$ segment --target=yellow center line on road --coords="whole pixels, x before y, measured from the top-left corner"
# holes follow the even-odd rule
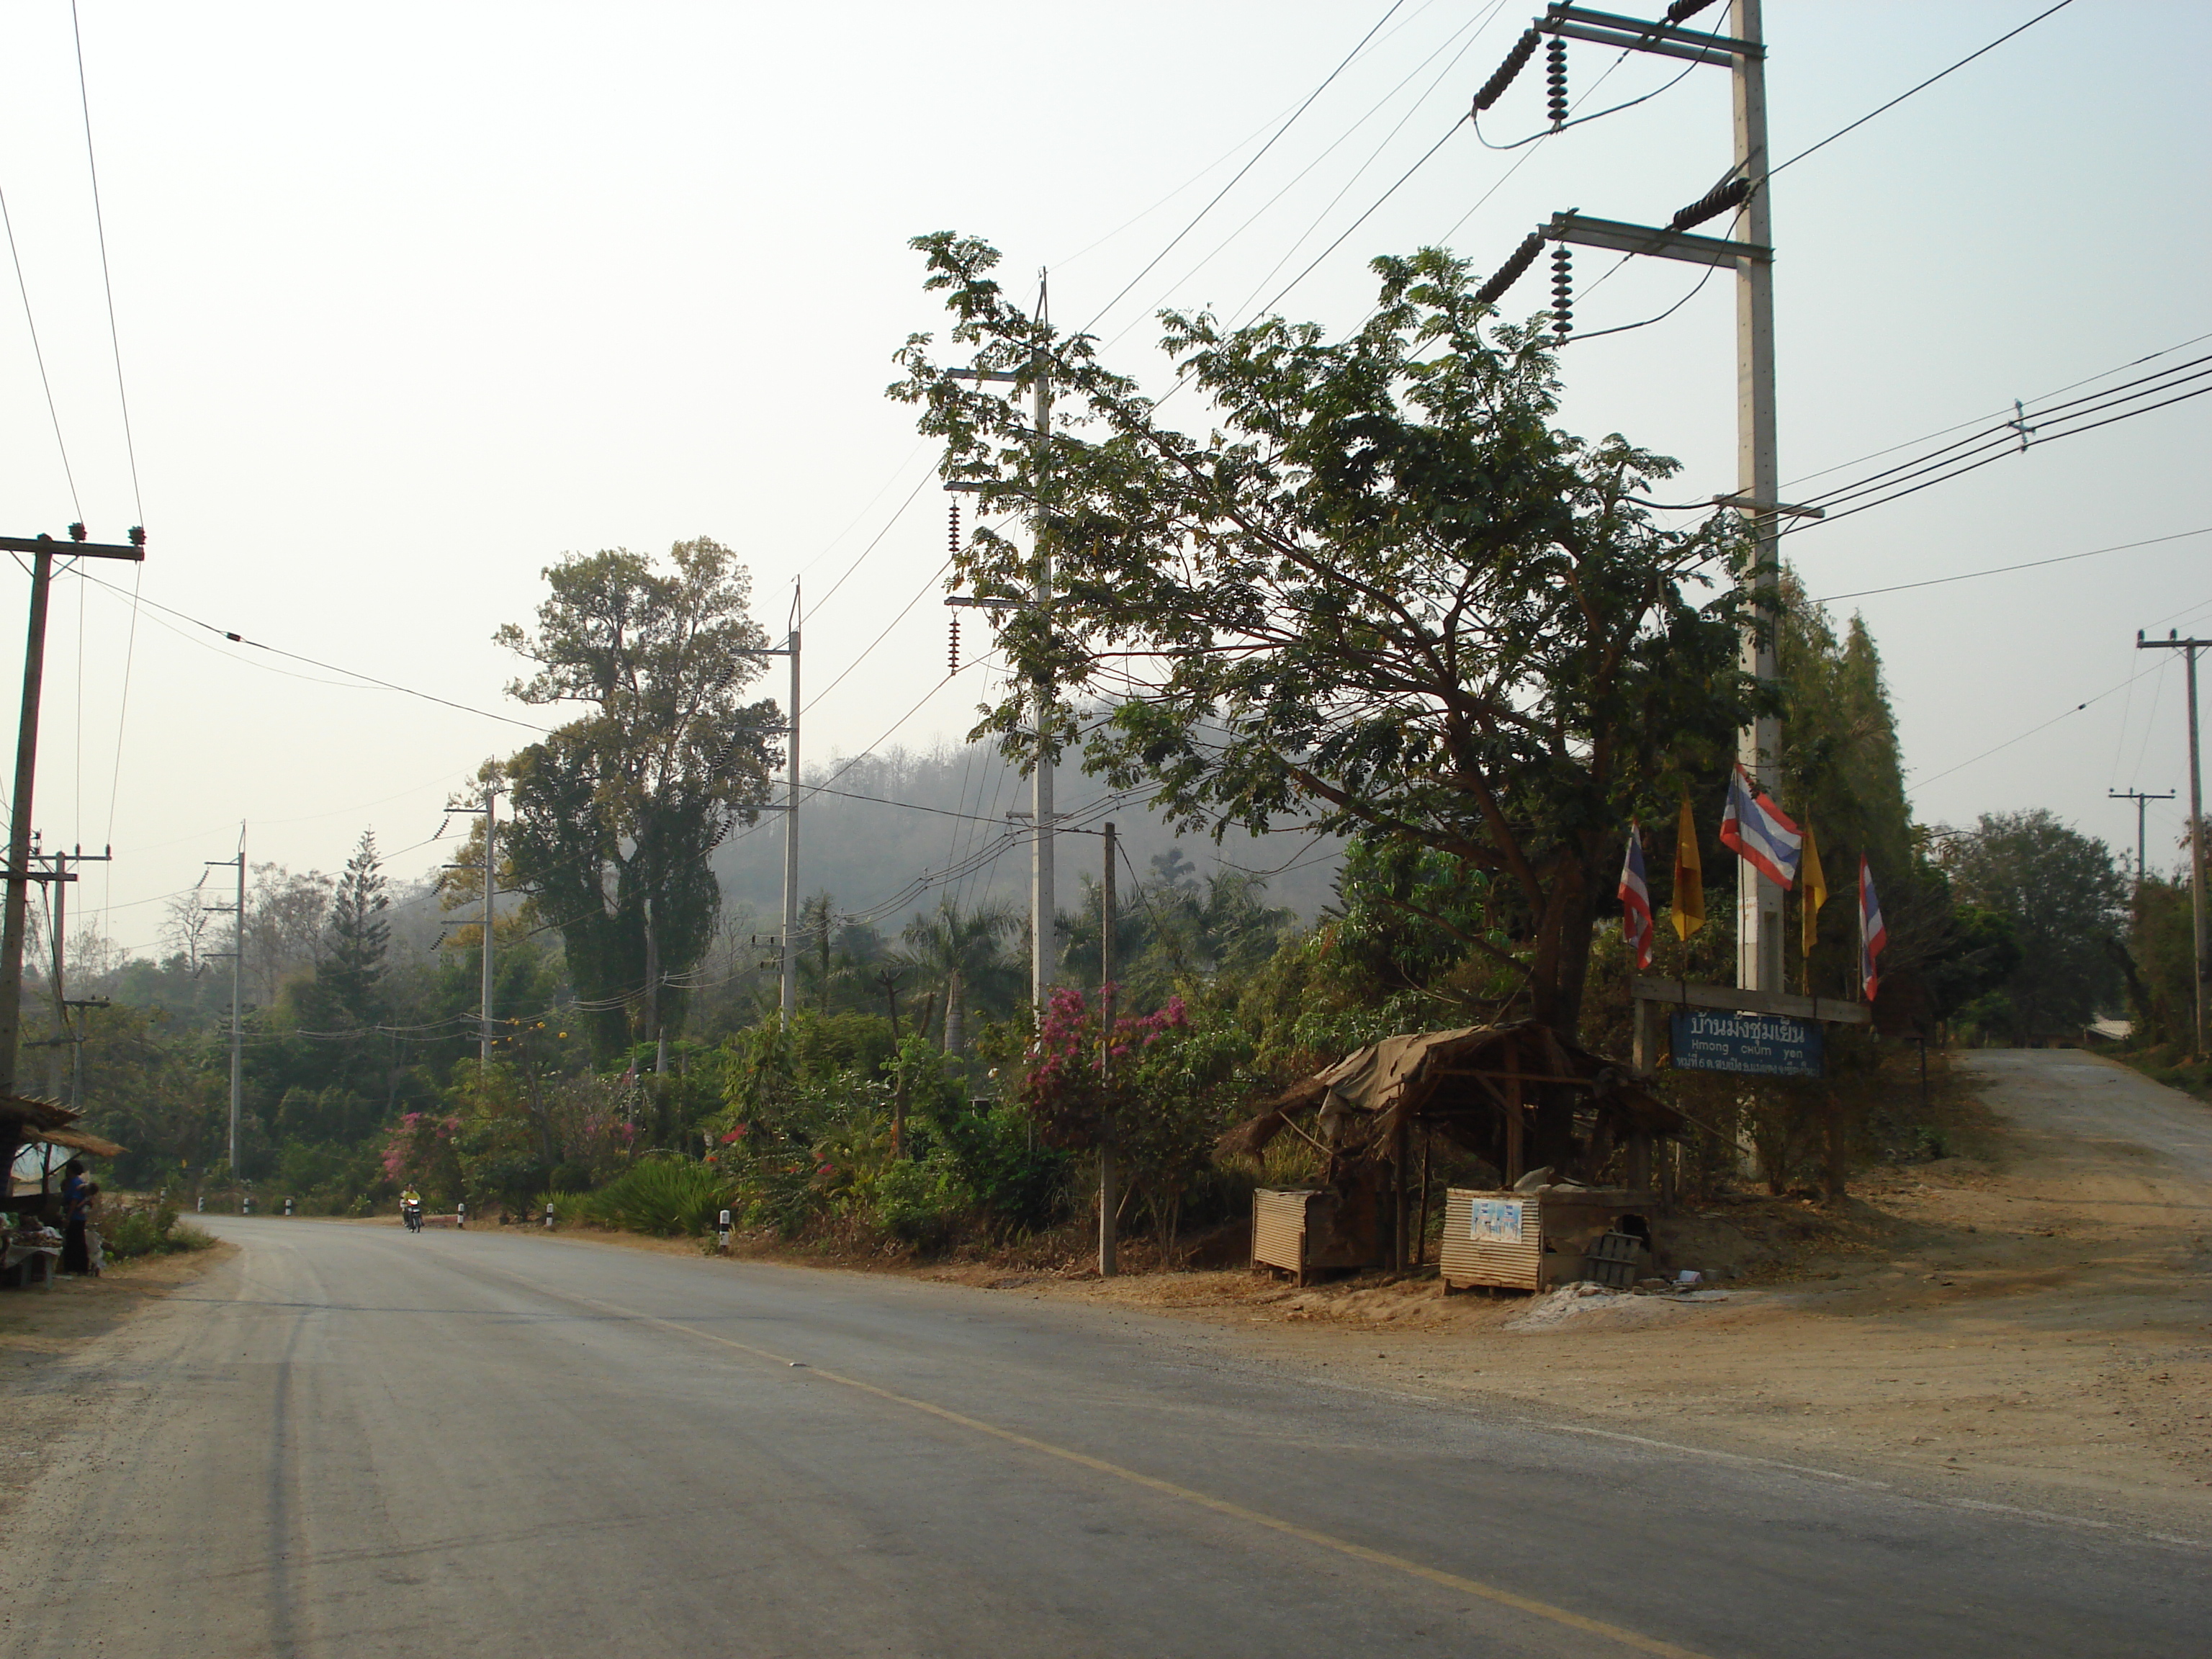
[[[1710,1656],[1544,1601],[1316,1530],[1131,1468],[1006,1428],[780,1353],[672,1321],[568,1291],[550,1291],[533,1283],[531,1287],[636,1322],[666,1329],[789,1368],[803,1368],[817,1377],[990,1437],[1357,1560],[1387,1569],[1583,1633],[1607,1639],[1637,1652],[1674,1659],[1710,1659]]]

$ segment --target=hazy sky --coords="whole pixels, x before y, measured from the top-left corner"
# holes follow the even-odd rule
[[[795,574],[823,601],[805,618],[811,756],[957,736],[983,687],[971,672],[889,731],[943,676],[945,506],[906,408],[882,398],[902,337],[939,324],[906,239],[949,227],[993,239],[1018,288],[1048,265],[1056,319],[1098,325],[1125,366],[1146,362],[1156,305],[1213,305],[1240,318],[1288,284],[1450,127],[1534,7],[1403,0],[1370,45],[1128,297],[1110,302],[1382,15],[1388,3],[1064,5],[120,4],[83,0],[85,54],[149,556],[143,597],[266,644],[495,712],[514,667],[489,637],[537,603],[539,569],[564,551],[716,536],[750,562],[763,622],[780,629]],[[1775,181],[1782,472],[1793,482],[1994,411],[2212,331],[2204,178],[2212,7],[2082,0]],[[124,945],[154,947],[163,896],[231,851],[244,817],[252,857],[331,869],[372,823],[402,875],[425,870],[447,792],[529,732],[235,645],[149,608],[70,579],[56,591],[38,817],[49,842],[115,842],[117,862],[82,892]],[[2212,628],[2212,535],[2006,576],[1856,599],[1884,653],[1923,818],[2044,805],[2110,840],[2132,842],[2134,818],[2108,788],[2185,789],[2179,664],[2131,647],[2136,628]],[[73,501],[20,304],[0,295],[0,533],[60,532],[79,510],[100,539],[142,520],[123,440],[66,4],[12,0],[0,12],[9,90],[0,177],[76,490]],[[2212,398],[2046,447],[1791,542],[1811,591],[1840,595],[2212,526],[2201,483]],[[1347,326],[1372,299],[1367,258],[1442,240],[1486,270],[1554,210],[1658,222],[1714,182],[1730,154],[1726,72],[1700,68],[1648,104],[1527,148],[1493,153],[1464,127],[1279,302],[1285,313]],[[2041,0],[1905,5],[1771,0],[1766,15],[1775,150],[1791,155],[2040,9]],[[1663,324],[1570,350],[1568,424],[1680,455],[1683,500],[1734,487],[1732,280],[1723,273]],[[1577,304],[1586,331],[1651,316],[1688,292],[1694,268],[1637,261]],[[1588,110],[1662,86],[1671,68],[1577,46],[1571,83]],[[1540,58],[1485,124],[1501,143],[1542,125]],[[26,581],[0,586],[0,661],[12,677]],[[2165,805],[2150,819],[2169,854],[2182,815]],[[1541,267],[1512,296],[1522,312],[1543,302]],[[1610,262],[1581,256],[1586,291]]]

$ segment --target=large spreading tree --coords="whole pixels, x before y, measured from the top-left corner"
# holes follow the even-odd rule
[[[509,791],[513,818],[501,828],[501,880],[526,895],[528,917],[562,933],[570,975],[602,1057],[681,1028],[688,976],[710,946],[721,896],[709,856],[734,824],[755,816],[781,755],[781,715],[774,701],[744,702],[743,690],[764,670],[767,636],[750,616],[750,576],[730,550],[702,538],[674,544],[664,565],[624,549],[569,556],[544,572],[549,590],[532,629],[507,624],[494,638],[538,666],[509,693],[532,706],[576,708],[575,717],[487,772]]]
[[[926,334],[908,340],[895,396],[921,405],[921,429],[945,441],[945,476],[977,487],[985,517],[1026,514],[1057,564],[1048,615],[1030,605],[1036,549],[981,527],[957,560],[957,579],[996,599],[1011,674],[983,726],[1022,761],[1070,747],[1119,787],[1149,784],[1154,804],[1180,826],[1223,831],[1297,822],[1447,856],[1486,893],[1484,927],[1435,917],[1499,965],[1502,1012],[1522,1012],[1570,1036],[1577,1024],[1594,922],[1613,893],[1631,816],[1670,819],[1682,780],[1727,753],[1755,697],[1738,664],[1738,533],[1723,514],[1671,531],[1640,504],[1677,465],[1616,435],[1588,443],[1559,428],[1555,351],[1536,327],[1504,325],[1476,297],[1463,264],[1437,250],[1378,260],[1379,304],[1346,337],[1276,318],[1225,331],[1209,315],[1164,314],[1164,345],[1199,430],[1176,430],[1133,380],[1101,364],[1087,336],[1063,336],[1010,302],[993,276],[994,250],[949,232],[917,240],[965,361],[942,364]],[[1030,431],[1029,393],[1049,373],[1058,415],[1049,433]],[[947,366],[995,370],[1006,381],[952,378]],[[1053,687],[1049,714],[1037,720],[1030,686]]]

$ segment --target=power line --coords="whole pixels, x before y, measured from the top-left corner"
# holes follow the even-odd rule
[[[83,515],[40,343],[9,214],[3,191],[0,191],[0,225],[4,227],[26,317],[26,322],[48,406],[57,444],[77,521],[82,522]]]
[[[143,526],[144,514],[123,369],[108,253],[97,171],[77,0],[71,0],[72,25],[92,196],[119,405],[138,520]]]
[[[2057,3],[1986,45],[1787,160],[1767,170],[1767,179],[1854,131],[2072,3],[2072,0],[2057,0]]]
[[[165,613],[233,643],[246,646],[327,672],[349,677],[350,680],[543,733],[551,729],[507,714],[475,707],[253,640],[161,603],[125,593],[119,586],[87,574],[83,579],[137,605],[142,605]],[[340,685],[343,682],[320,682]]]
[[[1175,236],[1133,276],[1080,332],[1092,333],[1099,321],[1171,252],[1180,244],[1273,147],[1404,3],[1404,0],[1393,0],[1389,7],[1348,54],[1297,108],[1268,140]]]
[[[1928,777],[1914,780],[1914,788],[1933,782],[1978,763],[2043,732],[2125,688],[2144,675],[2157,672],[2158,664],[2137,671],[2122,682],[2063,711],[2058,714],[1968,759]]]
[[[1792,537],[1946,483],[2033,447],[2084,434],[2212,392],[2212,368],[2184,376],[2181,372],[2212,359],[2201,359],[2056,407],[2059,410],[2087,404],[2057,420],[2071,424],[2053,431],[2053,410],[2023,410],[2016,417],[1811,499],[1805,505],[1821,507],[1825,517],[1798,521],[1776,532]],[[2154,402],[2143,401],[2197,380],[2207,383]],[[1705,510],[1705,503],[1646,504],[1684,510]],[[2084,421],[2085,416],[2116,410],[2098,421]],[[1835,509],[1847,501],[1856,504]]]
[[[2212,526],[2185,532],[2063,556],[1971,572],[1875,588],[1822,596],[1807,602],[1823,605],[1856,598],[1879,595],[2042,568],[2119,551],[2134,550],[2212,533]]]
[[[1368,158],[1345,182],[1337,191],[1314,217],[1305,231],[1291,242],[1277,261],[1245,296],[1231,314],[1241,313],[1295,255],[1297,250],[1315,232],[1341,200],[1376,162],[1397,136],[1413,118],[1480,38],[1481,27],[1502,7],[1503,0],[1498,0],[1490,11],[1476,26],[1476,33],[1463,44],[1424,93],[1420,94],[1375,148]],[[1446,42],[1400,82],[1399,87],[1393,88],[1392,96],[1446,48],[1451,44],[1449,38]],[[1352,134],[1348,131],[1345,137],[1347,140]],[[1322,159],[1317,157],[1315,165]]]
[[[923,474],[882,528],[823,593],[815,600],[801,619],[802,623],[811,618],[828,603],[896,526],[925,486],[937,472],[933,462],[929,470]],[[884,492],[878,490],[878,500]]]
[[[1167,204],[1227,162],[1298,107],[1295,102],[1272,115],[1235,143],[1155,202],[1073,252],[1050,262],[1050,268],[1057,272],[1075,263]],[[1358,61],[1405,30],[1435,5],[1437,0],[1424,0],[1424,3],[1389,33],[1354,53],[1352,61]],[[1504,1],[1493,0],[1493,11]]]
[[[1670,89],[1701,65],[1694,63],[1659,87],[1639,96],[1590,114],[1576,117],[1522,138],[1495,144],[1482,135],[1480,129],[1480,110],[1474,111],[1469,118],[1478,139],[1486,148],[1500,152],[1522,148],[1579,125],[1610,116],[1648,101]],[[1626,50],[1615,62],[1615,68],[1630,55]]]

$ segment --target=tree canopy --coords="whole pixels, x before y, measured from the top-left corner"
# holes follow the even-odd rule
[[[1969,1016],[2019,1042],[2073,1028],[2118,999],[2126,892],[2109,848],[2067,825],[2045,808],[1982,816],[1973,830],[1950,840],[1945,862],[1960,899],[2009,919],[2018,956],[2001,988],[1968,1008]]]
[[[772,699],[746,703],[740,694],[763,670],[766,635],[750,616],[750,576],[729,549],[704,538],[674,544],[664,564],[623,549],[568,556],[544,572],[549,590],[531,630],[508,623],[493,637],[538,666],[509,693],[532,706],[581,708],[576,717],[485,773],[508,787],[514,819],[501,829],[501,879],[526,896],[530,917],[562,935],[569,970],[602,1054],[682,1027],[685,977],[711,945],[720,894],[708,857],[732,826],[754,816],[781,755],[779,709]],[[473,890],[464,872],[449,890],[462,902]]]
[[[1538,329],[1503,325],[1475,298],[1465,264],[1436,250],[1376,261],[1382,287],[1375,313],[1346,338],[1274,317],[1227,332],[1209,315],[1164,314],[1165,348],[1181,379],[1212,401],[1203,436],[1172,429],[1133,380],[1100,364],[1086,336],[1063,336],[1011,303],[991,276],[995,250],[947,232],[916,240],[975,365],[1015,377],[1011,397],[949,377],[925,335],[909,339],[893,395],[921,405],[921,429],[944,441],[945,476],[976,485],[987,514],[1028,511],[1057,565],[1048,620],[1030,605],[1036,552],[981,527],[956,559],[957,579],[1016,605],[997,614],[1010,667],[1005,694],[980,726],[1023,757],[1072,746],[1119,787],[1142,784],[1179,824],[1221,831],[1299,821],[1440,853],[1488,878],[1489,925],[1465,936],[1512,974],[1504,1000],[1566,1032],[1577,1022],[1592,927],[1632,815],[1660,807],[1686,760],[1727,753],[1755,697],[1738,664],[1737,533],[1722,514],[1681,531],[1662,528],[1642,503],[1677,465],[1614,435],[1589,443],[1553,425],[1559,389],[1553,350]],[[1048,372],[1061,415],[1048,434],[1029,430],[1022,399]],[[1030,707],[1029,685],[1042,679],[1058,696],[1042,723]]]

